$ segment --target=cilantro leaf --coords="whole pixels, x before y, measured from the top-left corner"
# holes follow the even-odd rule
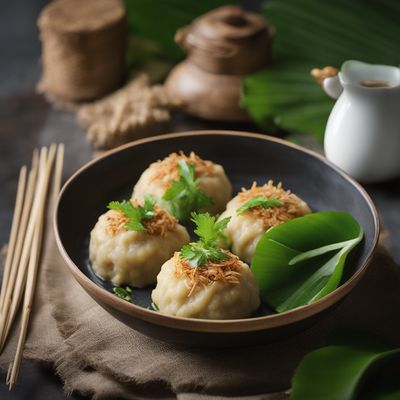
[[[257,198],[250,199],[237,209],[237,215],[241,215],[245,212],[253,208],[261,206],[265,209],[284,205],[282,204],[284,203],[274,198],[271,198],[267,199],[263,197],[255,197]]]
[[[154,207],[156,203],[156,202],[155,198],[151,195],[145,195],[144,198],[143,215],[143,219],[150,219],[154,217]]]
[[[192,216],[191,220],[195,223],[197,227],[194,231],[200,239],[200,241],[206,245],[213,246],[221,239],[225,239],[224,231],[226,228],[230,220],[230,216],[219,221],[218,222],[216,216],[212,216],[208,213],[198,214],[194,212],[190,215]]]
[[[213,200],[202,190],[198,186],[198,182],[195,176],[195,169],[194,164],[188,163],[184,160],[180,160],[177,167],[179,175],[179,180],[174,180],[169,188],[165,192],[162,199],[168,203],[170,213],[175,216],[179,220],[184,220],[189,218],[191,211],[198,211],[207,206],[213,204]]]
[[[117,286],[119,287],[113,287],[113,290],[114,294],[120,298],[129,302],[132,300],[132,294],[131,296],[132,290],[129,286],[128,288],[128,286],[124,288]]]
[[[190,266],[195,267],[207,264],[208,260],[208,259],[204,251],[195,243],[190,243],[190,244],[183,246],[180,252],[180,258],[184,259],[188,262]]]
[[[205,265],[210,262],[217,263],[229,259],[229,256],[220,249],[207,246],[200,242],[196,242],[183,246],[180,252],[180,257],[186,260],[191,267],[196,267],[200,266]]]
[[[180,258],[185,259],[191,267],[196,267],[209,264],[209,262],[216,263],[229,259],[229,256],[224,251],[219,248],[219,243],[220,239],[225,239],[224,232],[230,220],[230,217],[225,218],[220,221],[217,221],[217,217],[212,216],[208,213],[199,214],[192,212],[192,221],[196,224],[196,228],[194,231],[199,237],[199,241],[190,243],[187,245],[183,246],[180,252]]]
[[[127,201],[125,200],[121,202],[115,201],[110,202],[107,207],[110,209],[119,211],[123,213],[128,220],[125,224],[125,228],[129,230],[138,231],[143,231],[146,229],[142,222],[143,220],[150,219],[154,217],[154,209],[155,201],[152,196],[146,195],[145,197],[144,206],[139,206],[135,207],[131,201]]]
[[[194,184],[195,182],[195,168],[193,163],[188,163],[184,160],[180,160],[178,163],[178,169],[180,176],[184,178],[187,182]]]

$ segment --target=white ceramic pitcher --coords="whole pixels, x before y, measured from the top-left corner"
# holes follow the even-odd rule
[[[326,157],[356,179],[365,182],[376,182],[400,176],[400,68],[391,66],[367,64],[357,61],[345,61],[338,76],[324,79],[323,88],[329,96],[338,99],[330,115],[326,128],[324,145]]]

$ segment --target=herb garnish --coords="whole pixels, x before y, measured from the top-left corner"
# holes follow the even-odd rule
[[[184,220],[189,218],[191,211],[198,211],[205,207],[213,204],[213,200],[202,190],[198,187],[198,181],[195,177],[195,169],[194,164],[188,163],[184,160],[180,160],[177,167],[179,175],[179,180],[174,180],[169,188],[167,189],[162,198],[165,201],[169,203],[169,212],[179,220]]]
[[[114,287],[113,290],[114,294],[120,298],[129,302],[132,300],[132,294],[131,296],[132,290],[130,287],[126,286],[125,288],[119,287]]]
[[[257,197],[249,200],[240,207],[237,210],[237,215],[241,215],[245,212],[253,208],[261,206],[265,209],[283,205],[283,202],[280,201],[274,198],[271,198],[267,199],[263,197]]]
[[[124,225],[126,229],[136,231],[143,231],[146,229],[141,221],[150,219],[154,217],[154,213],[155,199],[150,195],[145,195],[144,200],[144,205],[135,207],[131,201],[125,201],[120,202],[116,201],[113,201],[108,204],[109,209],[121,211],[128,220],[125,225]]]
[[[229,257],[219,246],[219,241],[226,238],[223,232],[225,230],[230,220],[230,217],[217,221],[215,216],[212,216],[208,213],[198,214],[193,211],[191,220],[195,223],[197,227],[194,231],[199,237],[199,241],[190,243],[187,245],[183,246],[180,252],[180,258],[185,259],[191,267],[196,267],[205,265],[209,262],[217,263],[229,259]]]
[[[156,303],[152,302],[151,303],[151,309],[153,309],[155,311],[159,311],[159,308]]]

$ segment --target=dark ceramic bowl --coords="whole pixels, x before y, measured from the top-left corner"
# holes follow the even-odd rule
[[[117,149],[87,164],[71,177],[60,194],[54,220],[58,246],[72,275],[97,303],[115,317],[131,327],[147,335],[166,341],[195,346],[241,345],[246,344],[264,343],[292,335],[316,322],[354,288],[366,270],[376,247],[379,234],[379,223],[377,213],[371,200],[361,186],[319,155],[290,144],[281,140],[258,134],[217,131],[195,132],[165,135],[137,141]],[[139,177],[149,164],[177,150],[194,151],[204,158],[222,164],[234,187],[234,193],[255,181],[262,183],[270,179],[283,184],[306,201],[314,211],[329,210],[342,210],[351,213],[361,225],[366,237],[348,262],[342,284],[339,288],[315,303],[280,314],[274,314],[266,308],[261,309],[252,318],[233,320],[213,320],[182,318],[165,315],[150,309],[150,296],[152,288],[134,290],[133,303],[122,300],[112,293],[112,287],[95,276],[88,261],[88,250],[89,234],[101,214],[105,212],[108,202],[115,199],[127,198]]]

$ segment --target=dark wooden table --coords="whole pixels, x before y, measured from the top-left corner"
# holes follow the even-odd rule
[[[19,169],[22,164],[30,162],[33,148],[55,142],[64,142],[66,146],[66,154],[64,178],[68,177],[79,167],[92,157],[92,151],[85,139],[85,134],[77,124],[73,114],[53,109],[43,98],[35,93],[35,86],[40,75],[40,46],[36,25],[36,19],[46,0],[13,0],[2,4],[0,19],[0,140],[0,244],[7,243],[11,221]],[[9,393],[4,383],[4,373],[0,373],[0,399],[21,400],[56,400],[65,398],[62,388],[62,383],[50,368],[30,363],[24,361],[17,386]],[[387,244],[395,260],[400,264],[400,241],[397,236],[400,231],[400,180],[377,185],[370,185],[366,187],[378,207],[384,227],[388,233]],[[244,126],[210,123],[178,114],[172,130],[179,131],[197,129],[222,129],[257,130],[255,126]],[[78,399],[81,397],[72,395],[71,399]]]

